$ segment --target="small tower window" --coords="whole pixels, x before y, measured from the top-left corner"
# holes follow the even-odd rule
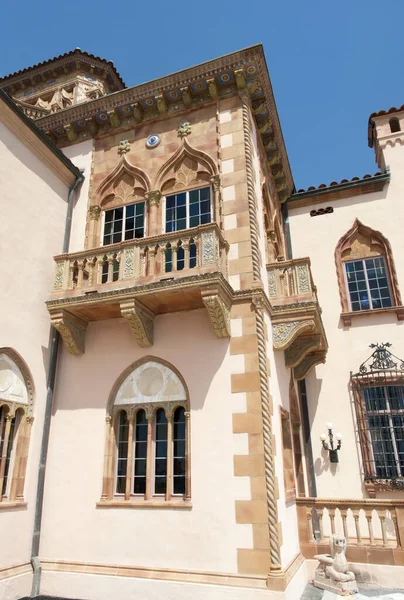
[[[398,119],[396,118],[391,118],[389,122],[391,132],[394,133],[401,131],[400,123]]]

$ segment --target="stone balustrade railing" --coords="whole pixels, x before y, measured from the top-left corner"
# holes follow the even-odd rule
[[[390,564],[402,564],[401,554],[404,542],[404,500],[364,499],[342,499],[298,498],[296,502],[297,506],[301,551],[306,558],[313,558],[316,553],[329,552],[329,536],[333,533],[339,533],[345,536],[347,540],[347,554],[348,560],[363,562]]]
[[[269,288],[269,297],[272,304],[285,304],[303,300],[310,301],[317,301],[316,290],[312,278],[309,258],[300,258],[291,260],[268,264],[267,268]]]
[[[56,270],[53,291],[55,293],[72,290],[88,290],[114,283],[132,285],[138,279],[147,283],[169,277],[213,271],[220,271],[227,279],[227,257],[228,245],[216,224],[208,224],[186,230],[147,238],[130,240],[120,243],[69,254],[55,256]]]

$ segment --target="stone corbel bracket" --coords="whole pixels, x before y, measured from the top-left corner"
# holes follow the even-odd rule
[[[149,310],[138,301],[134,299],[120,303],[121,316],[127,320],[134,338],[140,347],[149,347],[153,345],[154,337],[154,313]]]
[[[316,326],[314,319],[299,319],[301,320],[286,321],[272,324],[272,329],[273,345],[274,349],[279,351],[286,350],[292,345],[296,338],[304,333],[310,333],[314,331]]]
[[[231,301],[218,289],[207,289],[202,291],[202,300],[206,308],[214,330],[215,335],[219,338],[230,337],[230,311]]]
[[[51,320],[51,324],[58,330],[69,353],[76,355],[84,354],[85,350],[85,336],[88,322],[62,309],[63,310],[55,311],[50,313]]]
[[[327,350],[326,349],[322,349],[309,353],[294,369],[294,379],[299,380],[304,379],[309,372],[313,367],[317,365],[325,362]]]
[[[310,334],[308,335],[304,335],[300,337],[290,346],[285,350],[285,363],[287,367],[292,368],[300,364],[309,353],[320,348],[322,343],[320,334]]]

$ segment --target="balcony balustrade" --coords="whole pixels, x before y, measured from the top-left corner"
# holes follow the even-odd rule
[[[52,295],[47,304],[53,325],[59,330],[70,353],[79,354],[84,352],[85,331],[89,321],[123,317],[127,319],[136,340],[143,347],[152,345],[155,314],[206,307],[217,337],[229,336],[229,312],[231,300],[231,289],[227,281],[227,257],[228,245],[216,224],[207,224],[192,229],[146,238],[130,240],[121,243],[55,257],[56,269]]]
[[[268,282],[268,294],[272,309],[272,331],[274,350],[285,351],[285,362],[287,367],[294,369],[294,375],[296,379],[303,379],[312,367],[320,363],[324,362],[328,346],[321,317],[321,312],[311,272],[309,257],[267,264]]]
[[[404,521],[404,500],[300,498],[296,499],[300,542],[301,551],[305,558],[312,559],[317,554],[329,553],[330,549],[329,536],[333,533],[343,534],[347,540],[347,561],[378,564],[403,565]]]

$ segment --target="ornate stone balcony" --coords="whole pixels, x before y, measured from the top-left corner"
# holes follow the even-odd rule
[[[227,257],[228,245],[216,224],[209,224],[178,232],[134,240],[55,257],[56,266],[53,292],[47,304],[52,323],[59,331],[69,351],[74,354],[83,354],[85,347],[85,332],[89,321],[124,317],[128,322],[136,341],[144,348],[153,344],[154,316],[159,314],[206,307],[217,337],[229,336],[229,315],[232,291],[227,281]]]
[[[269,297],[272,309],[272,330],[274,350],[285,351],[285,358],[286,366],[294,369],[295,379],[303,379],[312,367],[325,361],[328,346],[321,316],[321,309],[319,305],[312,277],[309,257],[269,264],[267,266],[269,289]]]

